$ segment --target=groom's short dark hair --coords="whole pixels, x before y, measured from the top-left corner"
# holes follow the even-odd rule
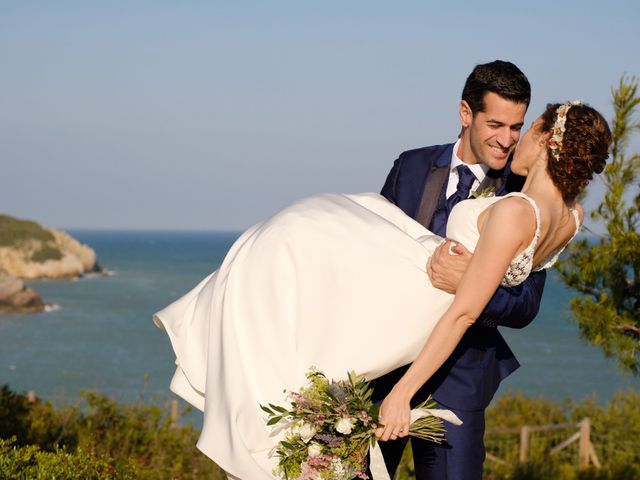
[[[523,103],[529,105],[531,94],[531,89],[528,79],[520,69],[511,62],[496,60],[489,63],[477,65],[466,80],[462,94],[462,99],[468,103],[473,113],[481,112],[485,110],[484,97],[486,93],[492,92],[507,100],[517,103]]]

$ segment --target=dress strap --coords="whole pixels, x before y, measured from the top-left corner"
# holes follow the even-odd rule
[[[530,244],[526,250],[533,250],[536,246],[539,239],[541,230],[540,211],[538,206],[534,199],[521,192],[511,192],[501,198],[506,198],[512,196],[517,196],[525,199],[529,202],[533,209],[535,213],[536,221],[536,230],[533,238]]]
[[[535,268],[534,271],[551,268],[557,261],[559,257],[565,249],[569,243],[571,243],[578,233],[580,229],[580,223],[578,211],[575,208],[570,209],[573,216],[575,223],[576,227],[573,235],[556,253],[549,257],[547,259],[541,266]]]

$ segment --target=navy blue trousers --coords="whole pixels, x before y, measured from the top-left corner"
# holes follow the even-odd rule
[[[463,411],[451,409],[464,423],[459,426],[453,425],[445,421],[446,435],[446,442],[440,445],[424,440],[411,437],[416,476],[416,480],[481,480],[485,452],[483,440],[485,426],[484,415],[484,410],[474,411]],[[405,437],[394,441],[379,442],[389,474],[393,478],[402,456],[403,451],[409,438]],[[448,408],[439,404],[440,408]]]

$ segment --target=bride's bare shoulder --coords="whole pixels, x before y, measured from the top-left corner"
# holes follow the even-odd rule
[[[485,218],[479,218],[479,229],[490,223],[496,228],[507,228],[511,230],[515,230],[527,237],[534,234],[537,226],[536,213],[533,206],[527,199],[520,196],[509,196],[493,203],[484,213],[486,213]],[[483,225],[480,225],[481,221]]]

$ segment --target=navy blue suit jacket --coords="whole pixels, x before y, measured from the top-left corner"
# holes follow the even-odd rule
[[[448,360],[424,386],[414,399],[419,400],[431,392],[436,400],[450,408],[462,410],[479,410],[487,407],[498,387],[501,380],[519,367],[519,363],[497,329],[497,325],[520,329],[531,322],[538,311],[547,273],[543,271],[531,274],[524,283],[512,288],[499,287],[477,322],[468,329],[457,348]],[[426,182],[430,174],[438,169],[448,168],[452,159],[453,144],[426,147],[405,152],[396,160],[380,193],[411,217],[416,218],[421,203]],[[524,179],[510,173],[508,165],[503,171],[491,171],[487,174],[503,185],[496,191],[497,195],[520,190]]]

